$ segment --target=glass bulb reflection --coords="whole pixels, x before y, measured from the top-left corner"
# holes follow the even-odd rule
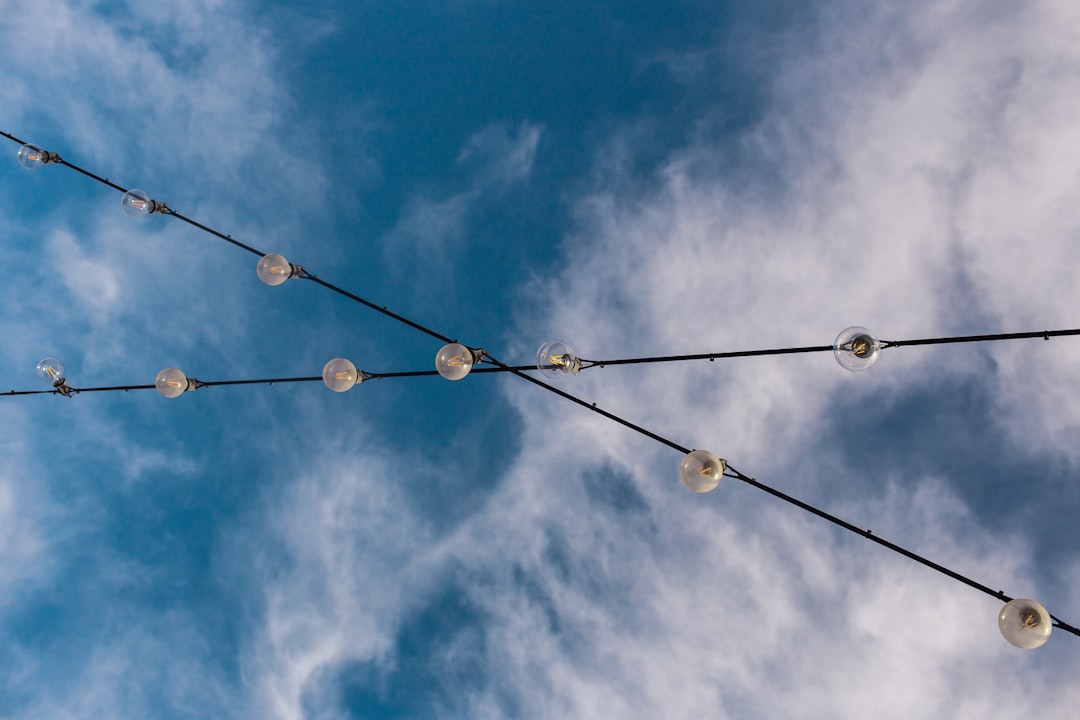
[[[155,380],[155,388],[163,397],[172,399],[178,397],[188,389],[188,380],[185,374],[177,368],[166,368],[158,373]]]
[[[17,158],[20,165],[29,170],[33,170],[38,168],[46,162],[46,155],[42,148],[33,144],[25,144],[20,147],[17,153]]]
[[[562,340],[552,340],[543,344],[537,352],[536,361],[537,367],[544,376],[551,378],[556,378],[567,374],[576,373],[581,369],[581,362],[569,345]]]
[[[133,189],[128,191],[122,196],[121,205],[125,213],[133,217],[140,218],[154,211],[154,202],[145,191],[137,189]]]
[[[435,357],[435,366],[437,371],[442,377],[452,381],[460,380],[467,376],[473,367],[475,360],[472,350],[460,343],[450,343],[441,348]]]
[[[1015,599],[1005,604],[999,614],[998,623],[1000,632],[1009,643],[1021,649],[1034,649],[1044,644],[1049,637],[1052,629],[1052,620],[1044,606],[1032,599]]]
[[[881,346],[881,342],[864,327],[854,326],[846,329],[838,335],[833,345],[834,356],[839,364],[846,369],[856,372],[865,370],[876,364]]]
[[[52,358],[45,358],[38,363],[36,367],[36,373],[39,379],[50,385],[56,386],[64,382],[65,378],[65,368],[61,362]]]
[[[292,276],[293,268],[285,257],[279,254],[266,254],[258,261],[257,268],[257,274],[260,280],[266,284],[272,286],[279,286]]]
[[[322,376],[325,385],[334,392],[345,392],[363,380],[362,374],[358,372],[354,364],[346,358],[336,358],[327,362],[323,369]]]
[[[683,483],[691,490],[698,493],[705,493],[713,490],[718,486],[726,468],[726,462],[709,451],[701,450],[694,450],[685,456],[680,466],[680,477]]]

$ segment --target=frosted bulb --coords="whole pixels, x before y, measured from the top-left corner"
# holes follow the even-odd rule
[[[876,364],[881,346],[881,342],[863,327],[856,326],[845,329],[838,335],[833,345],[834,356],[839,364],[846,369],[857,372],[865,370]]]
[[[140,218],[152,212],[154,208],[154,202],[145,191],[137,189],[133,189],[126,192],[121,199],[121,206],[125,213],[133,217]]]
[[[291,277],[293,269],[289,262],[281,254],[267,254],[258,261],[257,268],[257,274],[260,280],[266,284],[272,286],[276,286],[281,284]]]
[[[325,385],[334,392],[343,392],[347,391],[357,384],[363,381],[363,377],[357,370],[354,364],[345,358],[335,358],[326,363],[323,369],[322,376]]]
[[[63,364],[58,360],[51,358],[47,358],[40,361],[36,367],[36,373],[39,379],[48,384],[55,386],[61,384],[65,379],[65,370]]]
[[[29,170],[33,170],[38,168],[46,162],[46,153],[39,147],[32,144],[25,144],[18,149],[17,156],[18,162],[23,167]]]
[[[685,456],[680,466],[680,476],[683,483],[690,489],[698,493],[703,493],[711,491],[717,487],[722,477],[726,467],[725,461],[709,451],[701,450],[694,450]]]
[[[1000,632],[1009,643],[1021,649],[1034,649],[1044,644],[1049,637],[1052,629],[1052,620],[1044,606],[1032,599],[1014,599],[1006,604],[999,613],[998,622]]]
[[[452,381],[463,379],[471,370],[474,364],[474,356],[472,350],[460,343],[450,343],[440,349],[435,359],[435,366],[438,373],[443,377]]]
[[[188,380],[185,374],[177,368],[166,368],[158,373],[155,380],[155,386],[158,392],[165,398],[174,398],[178,397],[188,389]]]
[[[574,353],[573,349],[562,340],[552,340],[542,345],[537,352],[536,361],[537,367],[544,376],[551,378],[556,378],[568,374],[578,372],[581,368],[581,362]]]

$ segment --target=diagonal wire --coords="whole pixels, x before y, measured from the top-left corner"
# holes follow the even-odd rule
[[[725,474],[826,520],[861,537],[865,538],[1007,603],[1012,598],[878,536],[785,493],[762,483],[728,466]],[[484,359],[496,366],[498,371],[509,372],[587,409],[685,454],[691,451],[666,438],[539,380],[522,372],[523,368],[507,366],[485,352]],[[804,347],[684,356],[670,356],[602,361],[590,361],[592,366],[708,359],[832,351],[832,346]],[[1051,331],[933,338],[907,341],[882,341],[882,348],[920,345],[972,342],[1041,337],[1048,340],[1052,336],[1080,335],[1080,330]],[[304,271],[301,276],[355,301],[445,342],[453,342],[448,337],[353,294]],[[170,209],[163,212],[254,254],[264,255],[257,250]],[[307,382],[323,379],[319,377],[218,381],[199,383],[199,386],[257,384],[272,384],[276,382]],[[54,161],[121,192],[127,192],[123,187],[57,157]],[[140,385],[77,389],[71,392],[148,389],[155,385]],[[1055,626],[1080,637],[1080,630],[1052,615]],[[58,389],[47,391],[10,391],[10,395],[58,393]],[[433,371],[387,374],[382,377],[396,377],[429,374]],[[26,144],[11,134],[0,131],[0,135],[20,144]]]

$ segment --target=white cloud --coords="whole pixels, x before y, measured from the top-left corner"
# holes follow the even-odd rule
[[[487,203],[516,184],[528,181],[542,132],[538,126],[523,122],[514,132],[499,124],[487,127],[473,134],[465,143],[457,157],[457,164],[466,176],[465,188],[444,194],[428,190],[412,195],[402,213],[402,217],[382,242],[389,259],[411,275],[416,273],[416,266],[421,264],[428,279],[422,287],[445,286],[456,269],[468,232],[470,219]]]

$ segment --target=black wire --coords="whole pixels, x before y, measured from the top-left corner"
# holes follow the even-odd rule
[[[1048,340],[1052,337],[1080,335],[1080,329],[1026,332],[998,334],[973,335],[952,337],[894,341],[882,341],[882,347],[895,347],[976,342],[1038,338]]]
[[[232,244],[248,252],[261,257],[266,254],[252,247],[238,241],[229,236],[202,224],[174,210],[170,209],[167,214]]]
[[[697,360],[711,360],[729,358],[822,352],[833,351],[833,345],[739,351],[682,355],[600,360],[587,360],[582,357],[582,363],[588,363],[590,367],[596,366],[601,367],[616,365],[674,362]]]
[[[374,310],[446,343],[453,343],[453,340],[414,321],[408,319],[391,311],[385,306],[380,306],[309,273],[305,272],[304,279],[308,279],[328,289]]]
[[[902,547],[873,533],[870,529],[863,529],[805,502],[747,476],[729,465],[725,476],[737,479],[799,508],[813,514],[855,534],[878,544],[934,570],[1004,602],[1008,602],[1014,599],[1001,591],[996,591],[987,586]],[[1080,637],[1080,630],[1051,615],[1057,627]]]
[[[889,549],[1006,603],[1012,598],[882,538],[815,507],[760,482],[728,466],[726,474]],[[521,371],[527,368],[507,366],[485,353],[485,359],[497,368],[477,368],[478,372],[509,372],[533,384],[680,452],[686,455],[690,450],[670,440],[537,379]],[[833,350],[831,345],[749,351],[597,361],[586,361],[592,366],[664,362],[818,352]],[[933,338],[907,341],[882,341],[882,348],[904,346],[972,342],[1073,335],[1080,335],[1080,330],[1051,331]],[[385,315],[447,343],[455,342],[443,335],[319,278],[305,271],[301,276]],[[198,382],[198,387],[230,385],[269,384],[284,382],[309,382],[323,379],[319,377]],[[265,254],[170,209],[166,213],[258,256]],[[116,190],[126,192],[125,188],[59,158],[58,162]],[[151,389],[154,385],[72,389],[73,393],[118,390]],[[434,370],[400,373],[366,374],[366,378],[381,378],[432,375]],[[1056,626],[1079,637],[1080,630],[1051,615]],[[4,395],[57,393],[57,391],[12,391]],[[0,131],[2,135],[20,144],[25,144],[13,135]]]

